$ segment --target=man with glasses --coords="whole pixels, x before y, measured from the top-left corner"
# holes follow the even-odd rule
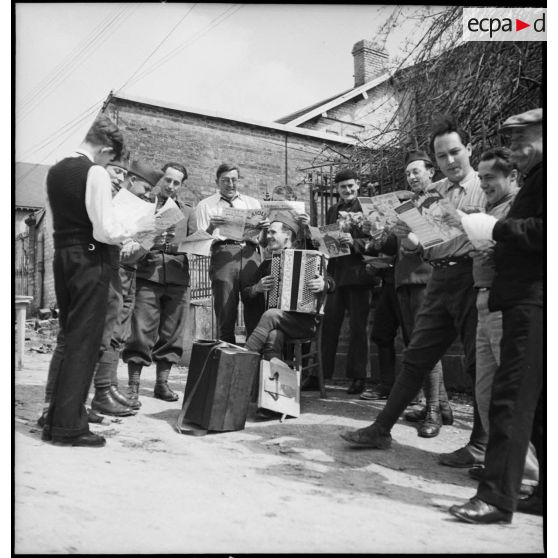
[[[227,238],[220,234],[219,227],[225,223],[222,213],[223,209],[230,207],[242,209],[258,209],[262,206],[258,200],[238,191],[239,179],[239,168],[235,165],[224,163],[217,168],[216,181],[218,192],[200,201],[196,209],[198,228],[212,234],[215,239],[211,247],[210,276],[214,301],[214,307],[217,323],[217,337],[225,342],[236,343],[234,334],[240,295],[243,288],[251,284],[261,260],[257,243],[249,241],[242,242]],[[243,299],[245,325],[247,339],[255,328],[264,310],[260,300]],[[259,225],[263,229],[270,224],[265,218]]]

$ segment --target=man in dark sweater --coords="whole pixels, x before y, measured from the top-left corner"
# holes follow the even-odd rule
[[[136,298],[131,320],[131,333],[122,355],[124,362],[128,363],[129,390],[128,395],[135,402],[138,398],[141,369],[155,361],[156,365],[156,384],[154,390],[154,397],[167,401],[177,401],[179,396],[167,384],[172,365],[178,363],[183,351],[183,334],[189,297],[190,275],[187,254],[177,254],[177,244],[173,242],[176,226],[183,224],[188,236],[197,230],[195,215],[192,207],[177,200],[178,191],[187,178],[187,169],[179,163],[167,163],[162,169],[164,173],[158,184],[160,190],[157,196],[157,211],[165,204],[168,198],[173,199],[184,215],[184,220],[176,225],[171,227],[157,237],[152,248],[143,258],[138,261],[136,280]]]
[[[359,394],[364,391],[367,365],[369,354],[367,328],[372,283],[373,279],[366,271],[362,256],[368,235],[356,226],[352,231],[344,234],[343,242],[350,247],[351,253],[340,257],[329,259],[328,271],[335,281],[336,289],[327,300],[322,329],[322,355],[325,378],[333,378],[339,334],[347,310],[349,318],[349,333],[350,337],[346,365],[346,376],[353,380],[347,391],[351,394]],[[326,224],[333,224],[337,222],[340,211],[353,212],[363,212],[357,197],[360,186],[357,174],[349,168],[338,172],[334,178],[341,200],[327,211]]]
[[[494,376],[489,413],[489,437],[485,459],[485,469],[475,497],[465,504],[452,506],[449,512],[463,521],[479,524],[494,523],[510,523],[517,507],[526,456],[530,438],[537,450],[540,466],[545,464],[542,430],[543,344],[543,189],[546,181],[543,163],[543,134],[542,109],[535,109],[506,119],[502,127],[502,132],[511,134],[512,159],[524,176],[524,183],[517,195],[506,217],[500,219],[488,214],[467,215],[462,218],[462,224],[471,241],[496,240],[494,252],[495,274],[488,302],[490,311],[501,310],[503,329],[501,347],[500,364]],[[540,474],[540,482],[532,500],[538,499],[538,511],[542,513],[543,482],[545,474]],[[536,510],[536,506],[531,506],[530,511]]]
[[[60,313],[59,318],[65,341],[63,356],[43,431],[43,440],[74,446],[100,447],[105,445],[105,438],[89,431],[87,413],[84,405],[99,354],[105,321],[110,279],[114,268],[118,266],[119,244],[124,240],[143,230],[155,229],[153,218],[131,229],[116,221],[113,213],[110,176],[103,167],[111,161],[120,157],[123,147],[123,138],[118,128],[108,117],[101,115],[94,123],[76,153],[60,161],[49,170],[46,180],[47,200],[47,213],[52,215],[52,225],[55,251],[53,264],[56,295]]]

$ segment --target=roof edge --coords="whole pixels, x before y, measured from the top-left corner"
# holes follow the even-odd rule
[[[137,96],[129,95],[125,93],[111,93],[108,96],[105,105],[113,99],[162,108],[166,108],[171,110],[204,116],[241,123],[264,128],[272,129],[287,133],[309,137],[346,145],[356,145],[357,140],[344,136],[334,136],[323,132],[319,132],[296,127],[271,121],[267,122],[253,119],[241,119],[234,116],[216,111],[209,111],[161,101]]]

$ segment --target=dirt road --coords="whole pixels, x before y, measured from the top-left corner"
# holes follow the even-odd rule
[[[394,445],[387,451],[350,449],[338,435],[343,429],[365,426],[384,404],[351,399],[340,385],[330,387],[328,400],[319,400],[317,392],[303,393],[301,418],[258,422],[251,413],[244,431],[196,437],[181,435],[172,429],[182,402],[168,403],[151,398],[155,372],[153,368],[143,371],[141,391],[143,407],[135,417],[105,420],[106,424],[91,426],[108,438],[103,449],[68,448],[41,442],[35,419],[39,417],[50,354],[26,353],[25,369],[16,372],[15,491],[15,552],[20,553],[416,553],[542,553],[542,518],[516,513],[510,526],[475,526],[457,522],[446,512],[449,505],[471,498],[476,486],[465,471],[437,465],[437,453],[454,450],[468,439],[472,417],[470,405],[455,404],[456,421],[435,439],[419,439],[413,426],[401,421],[393,428]],[[170,378],[173,389],[183,391],[187,369],[178,369]],[[119,376],[125,386],[126,369],[121,365]]]

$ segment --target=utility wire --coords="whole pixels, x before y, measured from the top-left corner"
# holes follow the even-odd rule
[[[71,74],[79,65],[83,65],[84,61],[97,51],[99,45],[92,43],[91,47],[87,53],[81,59],[75,58],[67,68],[64,75],[50,83],[50,91],[46,92],[42,92],[40,100],[33,106],[19,113],[20,120],[24,120],[37,106],[54,92]],[[98,37],[97,44],[102,37],[104,40],[108,39],[131,14],[137,7],[137,3],[136,6],[127,14],[123,16],[124,10],[123,10],[106,26]],[[116,25],[118,22],[119,26]]]
[[[198,32],[190,39],[181,44],[168,54],[142,73],[137,76],[130,84],[134,83],[142,79],[167,62],[182,50],[193,44],[203,36],[241,9],[244,5],[240,5],[236,7],[234,5],[215,18],[203,29]]]
[[[37,93],[42,91],[50,82],[54,78],[63,70],[64,66],[70,63],[73,58],[86,49],[95,36],[111,17],[109,14],[93,29],[79,47],[74,48],[65,59],[61,61],[58,65],[28,92],[23,98],[20,105],[23,109]]]
[[[119,91],[123,89],[138,73],[153,56],[166,41],[175,30],[186,18],[190,13],[197,5],[195,2],[187,12],[160,42],[156,47],[149,55],[140,65],[136,70],[128,79],[117,91]]]

